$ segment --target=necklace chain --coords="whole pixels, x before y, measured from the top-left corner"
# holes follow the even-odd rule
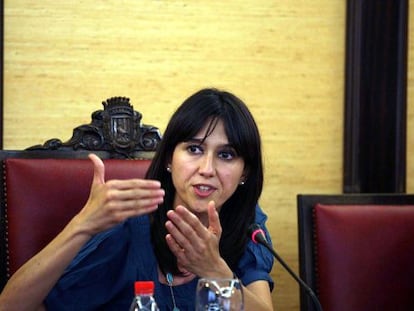
[[[167,273],[166,275],[166,279],[169,286],[172,298],[173,304],[173,311],[180,311],[176,304],[175,298],[173,290],[173,275],[171,273]]]

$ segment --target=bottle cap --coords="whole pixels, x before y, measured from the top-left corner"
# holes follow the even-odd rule
[[[154,282],[152,281],[136,281],[134,284],[135,290],[135,294],[153,294],[154,292]]]

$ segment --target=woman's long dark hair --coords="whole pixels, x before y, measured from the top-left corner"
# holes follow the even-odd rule
[[[244,159],[247,176],[244,185],[239,185],[236,191],[222,206],[219,215],[222,228],[222,234],[220,242],[220,254],[232,270],[236,269],[239,260],[245,249],[248,239],[247,234],[248,226],[254,222],[255,214],[255,208],[261,193],[263,185],[263,170],[260,135],[256,124],[248,108],[239,98],[228,92],[210,88],[200,90],[183,102],[173,115],[168,125],[147,173],[147,178],[159,180],[165,190],[164,203],[160,205],[156,212],[151,215],[151,236],[155,254],[162,273],[180,274],[177,265],[176,257],[171,252],[166,242],[165,237],[167,233],[165,226],[167,211],[174,208],[173,203],[175,192],[170,173],[166,169],[167,165],[171,160],[176,145],[195,137],[198,132],[209,122],[214,125],[216,120],[222,120],[229,143],[234,147],[238,155]]]

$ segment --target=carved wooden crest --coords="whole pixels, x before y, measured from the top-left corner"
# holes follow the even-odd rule
[[[66,142],[62,142],[59,138],[54,138],[47,141],[42,145],[32,146],[26,150],[76,150],[105,151],[110,152],[113,158],[133,158],[143,152],[151,152],[155,151],[161,138],[161,135],[158,128],[150,125],[141,124],[142,114],[134,110],[127,97],[112,97],[103,102],[104,110],[98,110],[92,113],[92,123],[79,126],[74,129],[72,138]]]

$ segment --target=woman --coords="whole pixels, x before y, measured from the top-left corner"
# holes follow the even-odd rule
[[[271,254],[249,240],[246,233],[250,224],[257,222],[264,226],[266,217],[257,205],[262,189],[263,177],[260,136],[254,120],[245,104],[231,93],[214,89],[203,89],[187,99],[172,116],[156,154],[147,173],[147,179],[113,180],[104,182],[104,165],[98,157],[90,155],[95,170],[89,200],[81,211],[50,244],[21,268],[10,280],[0,297],[0,306],[10,310],[126,310],[132,301],[134,280],[154,280],[156,285],[155,297],[161,310],[194,310],[195,287],[199,277],[239,277],[244,285],[245,310],[272,310],[271,293],[274,284],[269,275],[274,261]]]

